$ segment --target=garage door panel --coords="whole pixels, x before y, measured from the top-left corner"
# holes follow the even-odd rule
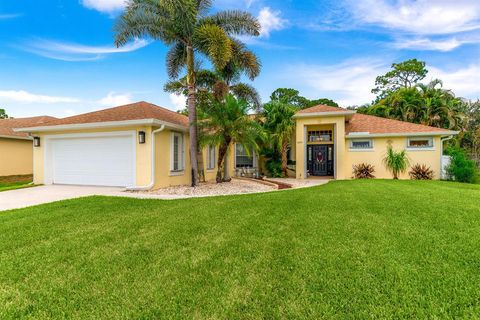
[[[102,137],[62,139],[52,140],[52,149],[53,183],[61,184],[97,185],[106,186],[129,186],[134,184],[134,142],[132,135],[126,136]]]

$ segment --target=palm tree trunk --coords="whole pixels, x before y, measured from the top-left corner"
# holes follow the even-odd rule
[[[287,169],[288,162],[287,155],[288,141],[289,140],[285,139],[282,141],[281,152],[281,160],[282,170],[284,174],[284,175],[286,178],[288,174]]]
[[[222,170],[227,166],[226,161],[227,163],[226,155],[228,151],[228,148],[230,143],[228,141],[228,144],[226,143],[220,145],[219,148],[219,154],[217,162],[217,169],[216,182],[219,183],[223,182],[222,175]]]
[[[187,78],[188,92],[187,101],[189,121],[189,143],[190,141],[189,151],[191,163],[192,185],[193,187],[198,186],[198,164],[197,155],[198,143],[197,139],[196,106],[195,78],[194,63],[194,51],[192,46],[188,44],[187,49]]]
[[[229,143],[226,150],[224,160],[224,173],[223,182],[229,182],[231,181],[229,163],[229,153],[228,146],[231,144]]]

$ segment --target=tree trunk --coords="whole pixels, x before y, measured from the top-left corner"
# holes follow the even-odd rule
[[[230,143],[228,143],[227,148],[225,153],[224,162],[224,173],[223,182],[230,182],[231,180],[229,164],[229,148]]]
[[[216,181],[217,183],[221,183],[223,181],[222,176],[222,169],[224,168],[226,160],[226,156],[228,149],[229,143],[227,144],[223,144],[219,146],[219,153],[217,163],[217,170]]]
[[[287,167],[288,163],[287,155],[288,141],[289,140],[285,139],[282,141],[281,152],[281,160],[282,170],[284,174],[285,177],[288,177]]]
[[[198,152],[197,130],[196,115],[196,94],[195,81],[194,58],[194,53],[192,45],[187,45],[187,78],[188,92],[187,101],[189,121],[189,138],[190,146],[189,152],[191,163],[192,185],[193,187],[198,186],[198,162],[197,158]]]

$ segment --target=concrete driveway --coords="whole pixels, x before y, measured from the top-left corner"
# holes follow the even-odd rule
[[[0,211],[20,208],[69,199],[95,195],[109,195],[116,196],[125,195],[122,188],[102,187],[76,186],[54,185],[50,185],[48,186],[40,186],[28,188],[0,192]]]

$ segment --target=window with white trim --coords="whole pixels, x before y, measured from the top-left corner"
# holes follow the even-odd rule
[[[236,144],[235,147],[235,164],[236,168],[253,168],[254,166],[254,155],[253,151],[249,150],[251,151],[248,154],[246,149],[240,144]]]
[[[172,133],[171,148],[171,171],[176,172],[183,171],[184,169],[184,135],[181,133],[174,132]]]
[[[213,145],[209,145],[207,149],[207,170],[211,170],[215,169],[216,159],[216,147]]]
[[[372,150],[373,148],[373,140],[371,139],[354,139],[350,140],[350,149],[355,150]]]
[[[433,138],[431,137],[410,137],[409,139],[408,137],[407,148],[410,149],[430,149],[434,147],[433,142]]]

